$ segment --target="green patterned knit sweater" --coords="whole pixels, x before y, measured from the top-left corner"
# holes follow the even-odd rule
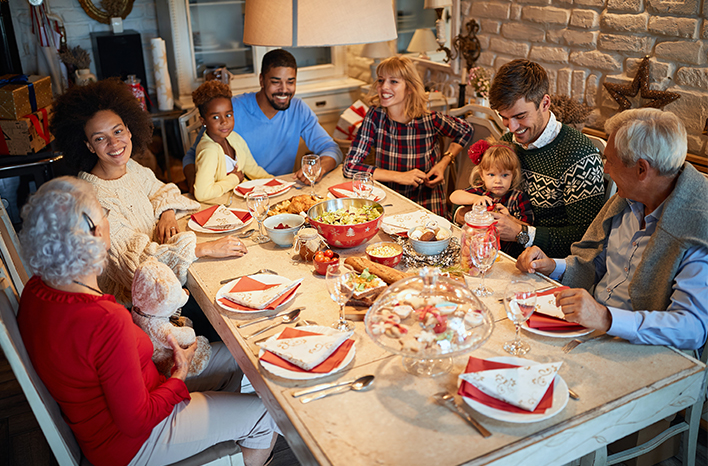
[[[530,198],[535,216],[536,235],[533,243],[543,250],[549,257],[564,258],[570,254],[570,244],[581,239],[588,227],[603,205],[604,199],[603,165],[597,150],[586,136],[564,124],[559,134],[551,143],[539,149],[525,150],[519,144],[515,145],[521,164],[523,179],[523,189]],[[512,141],[512,133],[508,132],[501,138],[508,142]]]

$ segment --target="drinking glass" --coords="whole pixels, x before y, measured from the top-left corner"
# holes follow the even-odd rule
[[[354,174],[352,185],[354,191],[359,198],[365,199],[369,199],[372,193],[373,189],[373,181],[371,173],[365,172],[362,172]]]
[[[498,244],[496,239],[492,240],[484,239],[473,239],[470,244],[470,255],[474,266],[481,272],[481,282],[477,289],[472,291],[479,297],[485,297],[490,296],[495,292],[490,288],[486,287],[484,281],[485,272],[491,267],[496,259],[498,251]]]
[[[345,304],[351,297],[354,291],[353,287],[346,286],[350,278],[352,273],[344,270],[337,264],[332,264],[327,267],[326,276],[326,284],[331,297],[340,307],[339,320],[331,326],[341,331],[349,331],[354,329],[354,323],[345,319]]]
[[[263,234],[263,222],[266,218],[270,205],[269,196],[261,189],[254,189],[246,195],[246,201],[248,210],[253,217],[258,221],[258,235],[251,240],[258,244],[267,242],[271,240],[267,236]]]
[[[503,301],[508,318],[515,324],[515,336],[514,340],[504,343],[503,349],[513,355],[523,355],[530,351],[530,346],[519,338],[520,327],[523,322],[527,321],[534,311],[537,297],[536,291],[531,283],[520,281],[512,281],[505,289]]]
[[[316,196],[314,187],[317,179],[320,175],[321,171],[321,167],[320,156],[315,154],[310,154],[303,156],[301,165],[303,173],[303,175],[307,178],[311,185],[311,195]]]

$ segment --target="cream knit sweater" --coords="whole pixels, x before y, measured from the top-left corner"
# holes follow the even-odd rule
[[[110,209],[108,218],[110,226],[111,246],[106,267],[99,279],[99,285],[104,292],[114,295],[119,303],[130,305],[130,291],[134,273],[137,266],[149,257],[153,257],[170,267],[184,286],[188,267],[195,261],[196,235],[192,232],[182,232],[174,236],[165,244],[156,243],[153,239],[156,224],[163,212],[173,209],[178,218],[198,209],[200,204],[181,195],[180,191],[175,184],[164,184],[155,177],[154,173],[131,159],[127,165],[127,173],[117,180],[104,180],[86,172],[80,172],[79,177],[93,184],[100,203],[103,207]]]

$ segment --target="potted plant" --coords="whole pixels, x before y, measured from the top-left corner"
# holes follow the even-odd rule
[[[488,107],[489,103],[490,75],[489,71],[479,66],[475,66],[469,70],[467,89],[471,91],[474,99],[474,103]]]
[[[67,68],[68,76],[73,80],[74,84],[83,85],[89,82],[96,81],[96,77],[91,72],[89,68],[91,60],[89,53],[80,46],[77,46],[73,48],[69,48],[59,51],[59,56],[61,61]]]

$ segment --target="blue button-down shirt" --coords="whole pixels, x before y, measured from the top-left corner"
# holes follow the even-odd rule
[[[697,349],[702,347],[708,334],[708,249],[700,246],[691,247],[686,251],[675,276],[671,301],[666,311],[640,310],[633,311],[629,294],[629,284],[661,216],[664,205],[660,205],[654,212],[644,217],[644,204],[627,199],[628,207],[619,215],[614,218],[606,246],[595,260],[597,286],[594,293],[595,300],[608,307],[612,317],[612,324],[608,333],[638,344],[671,345],[681,349]],[[558,280],[566,268],[565,260],[555,259],[556,267],[550,277]],[[645,224],[642,229],[642,218]]]

